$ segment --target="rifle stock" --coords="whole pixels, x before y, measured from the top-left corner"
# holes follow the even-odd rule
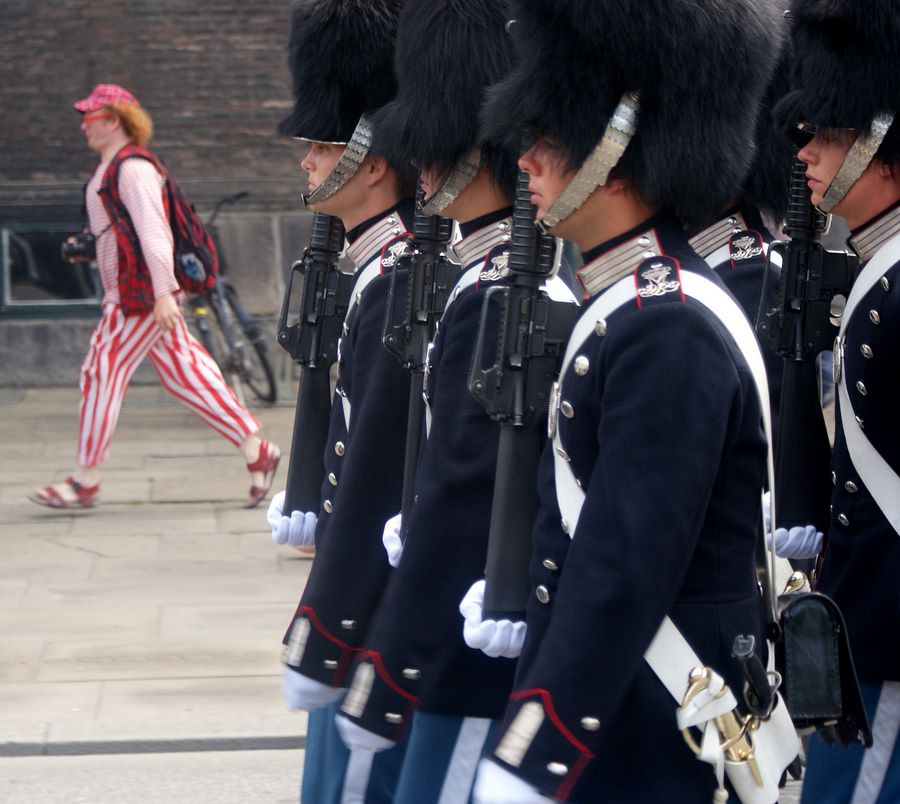
[[[484,617],[522,619],[530,588],[528,569],[531,553],[531,536],[538,505],[535,480],[542,446],[541,431],[544,425],[550,390],[562,351],[571,331],[577,310],[576,304],[552,301],[540,287],[553,274],[558,246],[555,238],[540,233],[535,226],[535,208],[531,205],[527,174],[520,172],[516,191],[508,266],[508,285],[491,287],[485,297],[469,383],[469,390],[501,427],[486,566]],[[496,356],[486,369],[485,355],[492,304],[500,306]]]
[[[337,357],[337,346],[353,286],[353,276],[341,272],[337,260],[344,241],[344,227],[339,219],[320,213],[314,213],[310,241],[301,259],[293,264],[279,319],[278,342],[301,367],[283,514],[289,516],[292,511],[318,512],[324,470],[324,459],[331,409],[330,370]],[[296,295],[295,282],[302,278],[299,310],[293,310],[293,300]]]

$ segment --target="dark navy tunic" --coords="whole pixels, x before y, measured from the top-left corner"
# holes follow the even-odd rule
[[[842,416],[857,415],[862,421],[866,437],[895,473],[900,474],[900,424],[898,420],[900,393],[900,261],[891,266],[857,306],[846,328],[842,364],[853,413],[842,410],[838,401],[833,459],[833,482],[831,519],[817,589],[835,599],[844,614],[853,657],[861,682],[900,681],[900,539],[871,496],[852,464],[844,437]],[[900,235],[900,204],[854,232],[850,240],[864,266],[888,239]]]
[[[306,676],[332,686],[344,686],[353,654],[363,647],[365,634],[391,572],[382,545],[383,524],[400,507],[410,375],[382,345],[382,334],[392,269],[407,245],[413,212],[411,200],[396,208],[363,223],[348,234],[347,256],[355,262],[357,278],[371,265],[377,265],[376,277],[363,289],[348,317],[339,346],[338,376],[325,455],[326,476],[322,486],[322,503],[316,529],[316,555],[303,595],[285,639],[289,646],[286,662]],[[397,293],[406,298],[406,269],[398,276]],[[345,426],[343,395],[351,402],[350,429]]]
[[[566,801],[626,804],[710,802],[716,785],[713,772],[689,750],[675,724],[676,703],[642,657],[665,615],[669,615],[702,660],[717,670],[739,697],[743,678],[730,650],[736,634],[762,634],[763,610],[755,576],[754,555],[766,456],[760,405],[751,372],[726,330],[708,309],[680,292],[679,271],[647,279],[647,254],[669,255],[680,272],[691,271],[720,284],[711,269],[690,247],[681,226],[673,217],[662,213],[636,229],[588,253],[578,275],[590,295],[631,274],[648,295],[622,306],[594,328],[561,379],[560,434],[573,471],[587,494],[575,532],[570,539],[557,502],[551,444],[545,449],[539,476],[541,507],[535,530],[531,572],[535,592],[527,612],[528,631],[503,729],[487,755],[543,792]]]
[[[509,248],[510,212],[509,208],[462,226],[463,240],[454,247],[463,269],[439,327],[430,353],[426,393],[431,419],[430,431],[424,444],[415,481],[416,496],[402,557],[383,600],[342,712],[363,727],[392,739],[401,739],[409,728],[414,710],[464,716],[500,718],[512,685],[515,662],[509,659],[493,659],[464,645],[458,604],[468,589],[484,572],[500,428],[468,391],[468,378],[486,290],[501,280]],[[493,357],[496,319],[488,322],[488,354]]]
[[[691,247],[710,265],[739,303],[754,329],[765,279],[770,287],[778,289],[780,281],[780,267],[767,261],[768,246],[776,239],[766,227],[758,210],[748,207],[731,209],[718,221],[690,238]],[[783,362],[765,341],[759,342],[766,370],[774,430],[777,426],[781,394]]]

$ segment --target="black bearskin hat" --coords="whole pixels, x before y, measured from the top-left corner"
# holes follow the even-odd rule
[[[897,69],[900,58],[900,0],[792,0],[790,8],[795,65],[791,83],[793,89],[776,107],[778,122],[787,130],[800,123],[839,128],[854,128],[867,135],[877,114],[888,112],[900,115],[900,74]],[[900,161],[900,123],[895,120],[877,153],[884,161]]]
[[[664,205],[680,215],[686,224],[697,224],[717,213],[741,186],[754,153],[753,136],[759,103],[777,62],[785,32],[777,0],[512,0],[513,34],[519,59],[514,71],[491,91],[485,110],[485,131],[488,136],[509,136],[510,127],[529,129],[559,141],[569,153],[572,167],[580,165],[598,144],[622,95],[628,91],[640,92],[640,111],[637,130],[614,175],[628,176],[646,201]]]
[[[373,112],[391,99],[397,90],[392,68],[398,16],[403,0],[295,0],[292,9],[289,61],[293,81],[294,111],[279,124],[279,134],[329,142],[348,142],[362,114]]]
[[[757,121],[755,140],[756,148],[755,157],[743,186],[743,201],[751,206],[766,213],[776,222],[783,221],[787,212],[793,151],[792,141],[775,125],[774,106],[788,89],[791,64],[790,47],[786,47],[772,80],[766,90]]]
[[[447,172],[479,142],[480,114],[485,89],[508,73],[512,67],[513,43],[507,30],[508,4],[505,0],[408,0],[400,18],[395,61],[398,89],[397,98],[382,109],[376,117],[375,147],[396,161],[412,160],[439,173]],[[512,197],[515,187],[517,150],[491,141],[483,143],[482,151],[496,184]]]

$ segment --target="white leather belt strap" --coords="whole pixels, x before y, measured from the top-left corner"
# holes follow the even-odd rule
[[[774,804],[778,797],[778,782],[784,769],[797,754],[799,742],[786,708],[779,699],[770,719],[762,723],[752,739],[758,755],[766,758],[767,766],[761,764],[764,785],[758,787],[745,763],[728,762],[722,751],[713,718],[735,708],[737,701],[714,671],[708,689],[689,707],[681,706],[690,683],[690,672],[704,665],[669,617],[665,617],[643,658],[679,705],[677,717],[680,727],[697,726],[704,730],[700,758],[713,766],[721,789],[724,768],[744,804]],[[771,442],[771,424],[768,389],[764,365],[755,334],[741,309],[729,294],[707,279],[683,270],[680,275],[683,293],[700,302],[716,315],[732,336],[753,374],[763,414],[763,422],[768,442],[767,468],[770,488],[774,488],[774,467]],[[598,323],[624,304],[634,300],[636,291],[633,276],[626,276],[608,289],[585,311],[574,328],[560,372],[561,377]],[[557,427],[553,436],[555,475],[559,507],[570,537],[574,536],[585,494],[570,467]],[[773,596],[775,579],[774,550],[770,550],[770,586]],[[775,649],[769,644],[770,669]],[[554,394],[552,404],[559,405],[559,394]],[[773,506],[771,528],[774,529],[775,511]]]
[[[358,304],[365,289],[381,272],[381,258],[376,258],[361,271],[354,285],[344,321],[345,328],[349,326],[350,317]],[[350,427],[351,405],[350,401],[343,390],[339,388],[338,392],[341,398],[346,430],[349,434]],[[340,340],[338,357],[340,362]]]
[[[846,367],[841,373],[838,388],[842,426],[849,454],[854,467],[876,503],[897,534],[900,535],[900,478],[871,443],[857,420],[847,388]],[[893,265],[900,261],[900,234],[889,240],[865,266],[853,284],[843,315],[836,348],[843,350],[846,328],[855,309],[868,292]]]

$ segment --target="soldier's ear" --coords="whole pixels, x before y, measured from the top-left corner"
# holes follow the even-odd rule
[[[361,170],[364,176],[364,180],[367,186],[371,187],[383,181],[389,170],[389,165],[387,161],[384,157],[378,155],[368,154],[365,158]]]

